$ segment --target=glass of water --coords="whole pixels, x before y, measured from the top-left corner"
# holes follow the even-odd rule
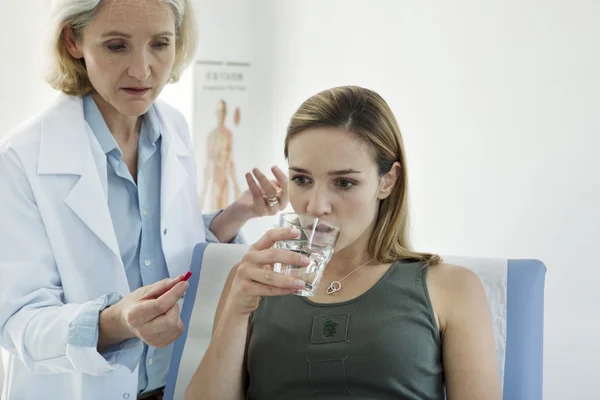
[[[318,218],[302,214],[294,213],[282,213],[279,218],[279,228],[295,228],[300,231],[300,236],[295,239],[285,240],[277,242],[275,246],[282,249],[285,249],[299,253],[308,257],[312,261],[308,267],[303,267],[294,265],[278,263],[274,263],[274,271],[280,273],[298,278],[306,282],[306,288],[299,290],[296,294],[300,296],[314,296],[326,265],[333,254],[340,232],[339,228]]]

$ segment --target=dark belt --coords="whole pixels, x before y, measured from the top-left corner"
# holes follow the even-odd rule
[[[164,388],[161,388],[148,392],[143,393],[139,395],[138,395],[137,399],[140,400],[142,399],[147,400],[163,400],[164,392]]]

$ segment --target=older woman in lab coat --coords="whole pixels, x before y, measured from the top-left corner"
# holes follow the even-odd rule
[[[166,381],[171,345],[183,330],[178,303],[188,286],[183,277],[189,267],[193,248],[199,241],[239,242],[238,231],[249,218],[276,213],[287,204],[286,177],[277,167],[272,170],[277,180],[272,182],[258,170],[245,176],[250,190],[222,212],[203,216],[199,208],[195,169],[187,124],[179,112],[156,99],[167,82],[177,80],[185,66],[193,59],[196,37],[195,21],[188,0],[59,0],[56,5],[55,59],[50,83],[63,93],[50,108],[6,136],[0,143],[0,341],[7,368],[3,399],[110,399],[159,398]]]

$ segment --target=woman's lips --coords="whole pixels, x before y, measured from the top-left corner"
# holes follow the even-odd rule
[[[131,95],[138,96],[142,96],[151,90],[149,89],[151,88],[123,88],[124,91]]]

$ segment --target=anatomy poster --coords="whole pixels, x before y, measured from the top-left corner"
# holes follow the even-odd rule
[[[201,207],[204,213],[224,208],[240,196],[247,186],[243,178],[244,172],[236,165],[237,155],[241,153],[239,139],[250,134],[249,125],[245,119],[249,98],[248,87],[250,64],[242,62],[199,60],[195,62],[194,79],[193,134],[192,138],[197,165]]]

